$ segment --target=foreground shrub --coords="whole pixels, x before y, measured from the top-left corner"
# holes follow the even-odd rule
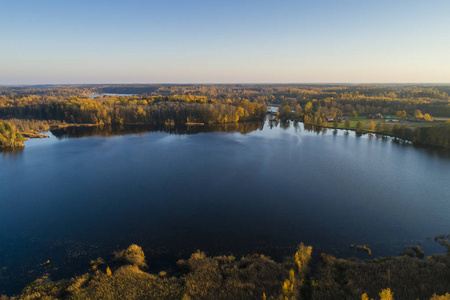
[[[429,299],[432,300],[450,300],[450,293],[446,293],[445,295],[439,296],[435,294],[432,296],[433,297]]]
[[[146,264],[144,252],[140,246],[133,244],[126,249],[115,253],[114,260],[115,261],[133,265],[143,269],[147,266]]]

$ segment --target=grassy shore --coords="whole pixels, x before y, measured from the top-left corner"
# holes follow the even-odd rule
[[[92,127],[99,126],[99,124],[75,124],[62,122],[51,120],[44,120],[22,119],[17,119],[13,118],[4,120],[8,122],[26,139],[30,139],[39,138],[39,139],[46,138],[50,138],[49,135],[42,134],[42,132],[46,132],[50,130],[67,128],[70,127]]]
[[[278,299],[282,300],[305,299],[321,300],[326,299],[376,299],[381,294],[383,299],[390,295],[396,300],[411,299],[449,299],[436,297],[432,295],[443,295],[450,291],[450,253],[423,257],[420,251],[397,257],[361,261],[356,259],[338,259],[330,255],[321,254],[321,259],[314,268],[317,272],[310,274],[310,267],[312,248],[301,244],[293,255],[282,262],[276,262],[263,255],[253,254],[237,259],[233,256],[224,256],[208,257],[202,252],[195,252],[189,259],[177,261],[178,272],[170,274],[164,271],[154,274],[146,272],[147,264],[144,253],[138,245],[132,245],[124,250],[116,252],[113,259],[107,263],[101,258],[91,261],[91,269],[85,274],[69,279],[53,282],[47,276],[43,276],[23,289],[21,295],[12,297],[2,296],[1,300],[12,299],[184,299]]]
[[[440,125],[444,124],[449,120],[443,119],[436,119],[430,122],[422,121],[412,121],[400,119],[393,118],[389,119],[369,119],[365,117],[349,117],[347,118],[350,122],[349,130],[358,130],[357,123],[360,122],[362,131],[375,133],[377,132],[369,127],[372,120],[375,126],[379,124],[385,125],[390,130],[397,124],[401,125],[405,125],[412,129],[424,127],[430,127],[434,125]],[[327,122],[323,124],[323,127],[332,128],[343,129],[347,129],[345,122],[338,123],[336,128],[334,122]]]

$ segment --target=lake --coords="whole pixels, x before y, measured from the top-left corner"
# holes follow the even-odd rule
[[[341,130],[314,131],[299,124],[280,125],[266,122],[219,126],[204,126],[166,129],[133,127],[123,129],[95,128],[70,128],[53,132],[51,139],[28,140],[23,151],[0,153],[0,293],[13,294],[44,273],[48,273],[52,279],[59,279],[86,272],[92,259],[99,257],[110,260],[113,252],[134,243],[143,247],[151,273],[164,269],[173,272],[176,260],[188,257],[199,248],[209,255],[263,253],[277,260],[294,253],[295,246],[302,242],[314,246],[316,258],[322,251],[338,256],[367,258],[366,254],[349,248],[349,244],[368,244],[375,257],[401,254],[406,245],[421,244],[426,254],[443,253],[446,249],[433,240],[435,235],[450,234],[450,154],[438,150],[420,148],[366,135],[359,137]]]
[[[101,94],[95,94],[89,95],[89,98],[93,99],[97,97],[110,96],[123,96],[127,97],[136,95],[134,94],[125,94],[109,93],[103,93]]]

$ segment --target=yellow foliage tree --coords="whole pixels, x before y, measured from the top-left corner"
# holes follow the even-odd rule
[[[370,300],[370,299],[366,293],[364,293],[363,295],[362,293],[361,300]]]
[[[420,110],[416,110],[414,114],[414,117],[417,118],[423,118],[424,117]]]
[[[390,289],[391,288],[386,288],[388,289],[381,289],[383,290],[379,293],[380,299],[381,300],[394,300],[393,295],[393,294]],[[363,293],[361,297],[361,300],[374,300],[374,299],[367,297],[369,296],[365,293]],[[434,300],[441,300],[439,299],[431,299]]]
[[[294,283],[292,282],[288,279],[286,279],[283,284],[282,291],[282,292],[285,297],[290,297],[293,293],[294,287]]]
[[[397,111],[396,116],[398,118],[405,118],[407,114],[406,111],[402,110],[404,111]]]
[[[450,293],[446,293],[445,295],[440,296],[436,294],[432,294],[434,295],[429,299],[432,300],[450,300]]]
[[[306,246],[302,243],[301,243],[298,248],[297,252],[295,254],[295,264],[296,262],[298,268],[298,272],[301,273],[307,266],[311,258],[312,251],[312,247],[310,246]]]
[[[433,119],[430,114],[426,113],[423,117],[424,117],[425,121],[433,121]]]
[[[391,288],[386,288],[388,289],[384,289],[380,292],[379,297],[380,295],[380,300],[393,300],[394,298],[393,299],[393,294],[390,289]]]

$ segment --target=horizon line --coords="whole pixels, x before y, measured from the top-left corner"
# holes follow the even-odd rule
[[[55,83],[15,84],[0,84],[0,86],[5,87],[21,87],[44,86],[63,86],[90,85],[284,85],[282,84],[291,85],[295,85],[293,84],[302,85],[450,85],[450,82],[238,82],[226,83],[224,82],[210,83],[193,82],[175,83],[167,82],[151,83],[136,82],[132,83]]]

